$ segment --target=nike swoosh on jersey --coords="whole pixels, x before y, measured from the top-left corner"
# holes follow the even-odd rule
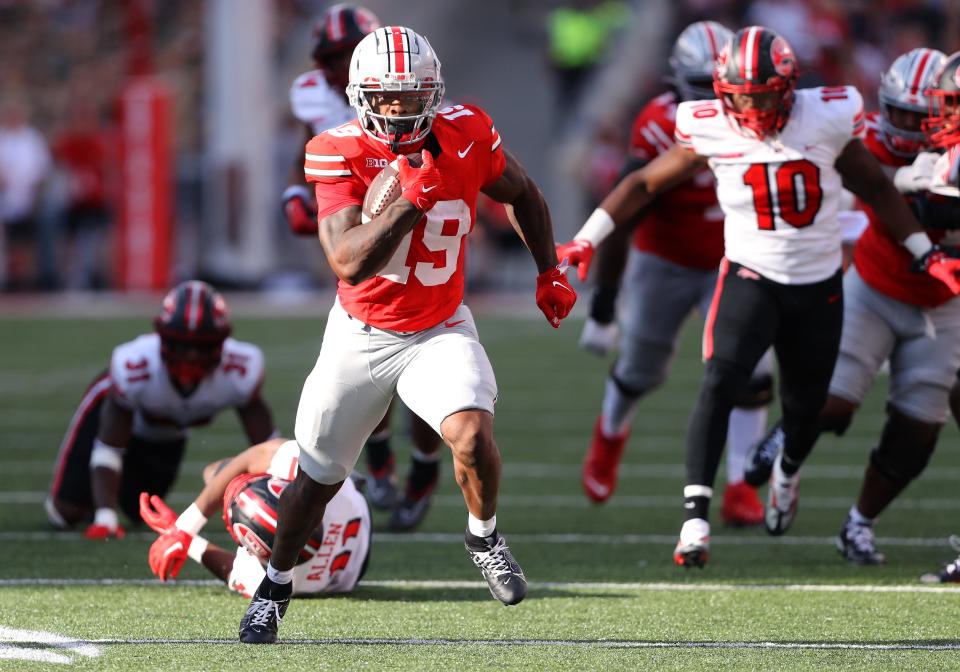
[[[473,146],[475,142],[475,141],[469,144],[464,150],[458,150],[458,155],[462,160],[467,155]]]
[[[423,193],[427,193],[432,190],[436,188],[438,185],[434,185],[429,187],[423,186],[421,186],[421,190]]]
[[[444,326],[448,328],[453,327],[462,323],[466,321],[465,319],[462,319],[457,321],[451,322],[445,322]]]

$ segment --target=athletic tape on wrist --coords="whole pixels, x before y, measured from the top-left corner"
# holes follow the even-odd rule
[[[198,536],[194,536],[191,542],[187,552],[188,557],[199,563],[202,563],[202,556],[209,546],[209,542],[203,538]]]
[[[586,240],[596,247],[615,229],[615,223],[611,216],[606,211],[601,208],[596,208],[585,223],[578,233],[574,236],[574,240]]]
[[[931,249],[933,245],[928,235],[924,232],[915,232],[906,237],[901,244],[912,253],[915,258],[919,259]]]
[[[122,471],[123,454],[123,450],[105,443],[98,439],[94,439],[90,460],[90,469],[102,467],[117,472]]]
[[[203,515],[196,503],[192,503],[178,518],[175,524],[175,528],[185,531],[191,535],[196,535],[203,527],[207,521],[207,517]]]

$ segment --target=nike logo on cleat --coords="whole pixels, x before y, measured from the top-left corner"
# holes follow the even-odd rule
[[[464,150],[458,150],[458,155],[462,160],[467,155],[473,146],[475,141],[469,144]]]
[[[584,476],[584,482],[591,491],[599,497],[605,497],[610,493],[610,488],[596,481],[593,477],[588,476]]]

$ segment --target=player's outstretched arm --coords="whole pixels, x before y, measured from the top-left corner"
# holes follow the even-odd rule
[[[883,171],[878,162],[860,140],[854,139],[847,144],[835,162],[835,166],[843,179],[844,186],[859,197],[875,211],[891,235],[912,253],[916,260],[914,267],[915,271],[928,273],[946,284],[954,294],[960,294],[960,259],[951,259],[934,245],[893,183]]]
[[[347,207],[324,218],[320,223],[320,240],[328,260],[338,277],[349,284],[355,285],[374,276],[386,265],[404,238],[444,194],[442,177],[434,165],[432,155],[425,149],[422,153],[423,164],[419,168],[411,166],[405,156],[398,157],[399,177],[402,195],[366,224],[362,224],[362,215],[360,206]]]
[[[557,257],[568,257],[570,264],[576,266],[581,280],[586,279],[595,248],[616,229],[631,226],[637,217],[659,194],[691,177],[704,166],[706,159],[678,145],[674,146],[643,167],[628,174],[617,185],[603,200],[571,242],[558,246]]]
[[[561,320],[567,316],[575,303],[577,295],[566,279],[565,269],[556,265],[555,244],[549,210],[541,192],[524,168],[512,155],[504,150],[505,166],[501,176],[485,187],[482,191],[494,200],[506,205],[506,211],[512,225],[531,253],[538,270],[536,285],[536,302],[552,327],[558,328]]]
[[[124,537],[124,531],[118,520],[116,512],[123,464],[123,454],[132,436],[133,412],[119,405],[112,397],[108,396],[102,405],[98,434],[91,453],[90,472],[92,497],[95,508],[94,522],[86,529],[85,536],[90,539],[106,539],[112,537]]]

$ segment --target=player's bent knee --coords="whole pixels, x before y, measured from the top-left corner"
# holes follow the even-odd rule
[[[444,439],[450,447],[457,461],[466,466],[472,468],[483,462],[491,450],[495,450],[492,431],[492,416],[485,411],[469,410],[455,413],[447,417],[441,424],[441,429]]]
[[[57,529],[64,530],[68,530],[78,523],[85,522],[90,516],[92,512],[90,507],[73,504],[52,496],[48,496],[45,500],[44,507],[47,518],[50,525]]]
[[[757,409],[762,408],[770,404],[774,396],[774,385],[773,376],[768,373],[755,374],[749,380],[745,389],[743,390],[735,401],[735,407],[743,409]]]
[[[857,403],[833,395],[829,395],[820,416],[820,430],[826,432],[832,432],[841,437],[845,433],[852,421],[853,416],[859,407]]]
[[[882,433],[879,445],[871,452],[870,460],[873,467],[887,478],[896,483],[909,483],[923,472],[934,451],[940,430],[943,425],[924,422],[911,418],[888,406],[888,417]]]

